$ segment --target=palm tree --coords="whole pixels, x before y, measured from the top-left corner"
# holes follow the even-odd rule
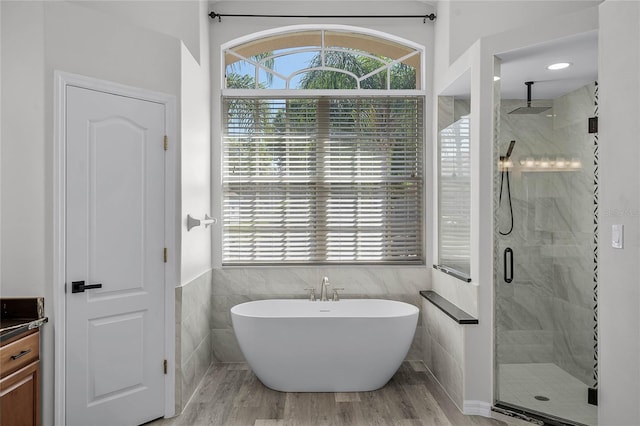
[[[322,98],[317,102],[324,103],[324,106],[318,105],[318,110],[331,110],[335,107],[342,111],[351,111],[349,121],[342,117],[339,132],[352,132],[358,137],[352,140],[359,145],[359,150],[367,151],[374,156],[376,152],[387,151],[387,171],[393,175],[402,175],[407,172],[403,169],[396,169],[396,164],[403,164],[403,146],[406,142],[406,135],[401,134],[403,128],[414,128],[416,116],[407,112],[412,109],[405,108],[407,102],[414,102],[414,100],[399,98],[391,102],[380,102],[375,98],[338,98],[330,101],[326,98]],[[388,60],[382,57],[378,60],[354,51],[325,51],[324,66],[346,71],[358,77],[367,75],[382,67]],[[397,63],[386,69],[382,70],[361,81],[360,89],[387,89],[387,74],[390,73],[390,89],[416,89],[416,69],[403,63]],[[311,70],[300,80],[300,89],[357,89],[357,83],[353,76],[339,71],[321,70]],[[309,68],[318,68],[322,66],[322,57],[318,54],[309,62]],[[381,132],[380,129],[394,129],[394,133]],[[320,117],[309,117],[314,122],[320,122]],[[296,105],[295,110],[300,110],[300,105]],[[300,103],[299,99],[290,101]],[[332,126],[328,122],[329,132]],[[395,145],[399,142],[400,149]]]
[[[359,77],[366,75],[380,68],[387,60],[381,56],[379,60],[363,55],[359,55],[357,51],[342,51],[325,51],[325,57],[324,66],[348,72]],[[357,89],[357,83],[351,75],[339,71],[321,70],[312,70],[305,75],[300,82],[299,87],[303,89]],[[416,69],[403,63],[397,63],[390,67],[391,75],[391,89],[416,89]],[[387,89],[387,70],[383,70],[362,81],[360,85],[361,89]],[[318,68],[323,65],[321,55],[317,54],[309,61],[309,68]]]
[[[238,128],[250,129],[254,129],[258,123],[262,123],[261,128],[266,128],[265,124],[269,121],[267,107],[261,100],[237,98],[228,100],[227,107],[227,120],[236,122],[239,126]],[[239,62],[235,62],[229,66],[226,77],[226,87],[234,89],[266,89],[265,85],[256,81],[254,76],[246,74],[240,74],[238,68]],[[265,52],[251,57],[252,61],[259,62],[266,58],[264,66],[272,70],[275,65],[272,52]],[[271,84],[273,78],[273,74],[267,72],[267,86]]]
[[[298,86],[303,89],[354,89],[358,87],[352,76],[338,71],[318,70],[313,70],[304,75]],[[324,66],[347,71],[359,76],[365,75],[363,65],[357,56],[349,52],[339,51],[327,51],[325,54],[325,61]],[[322,58],[319,53],[310,60],[309,68],[318,68],[322,66]]]
[[[239,74],[239,66],[243,61],[237,61],[227,66],[227,73],[226,77],[227,81],[226,87],[231,88],[250,89],[259,88],[263,89],[266,88],[264,84],[259,83],[256,85],[255,77],[245,74]],[[259,63],[264,60],[262,65],[269,70],[275,70],[275,60],[273,56],[273,52],[265,52],[249,57],[253,61]],[[267,82],[266,86],[270,86],[273,81],[273,74],[269,72],[266,73]]]

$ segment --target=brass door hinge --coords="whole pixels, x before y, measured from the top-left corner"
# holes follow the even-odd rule
[[[167,249],[165,246],[163,254],[164,263],[167,263],[168,256]]]
[[[167,373],[168,375],[168,361],[165,359],[163,362],[163,368],[165,376]]]
[[[166,135],[164,135],[164,150],[167,151],[168,149],[168,136]]]

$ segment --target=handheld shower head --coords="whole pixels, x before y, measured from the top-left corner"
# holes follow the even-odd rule
[[[511,140],[507,151],[506,156],[507,159],[510,158],[511,155],[516,141],[515,140]]]
[[[504,156],[500,156],[500,160],[502,161],[506,161],[509,160],[511,155],[516,141],[515,140],[511,140],[507,151],[505,155]]]
[[[509,174],[509,168],[513,166],[510,161],[510,157],[513,151],[515,144],[516,140],[511,140],[505,156],[500,156],[500,188],[498,208],[500,208],[501,203],[502,199],[504,181],[506,180],[507,194],[509,206],[510,218],[510,228],[507,232],[503,232],[499,230],[500,235],[509,235],[513,230],[514,225],[513,208],[511,197],[510,183]]]

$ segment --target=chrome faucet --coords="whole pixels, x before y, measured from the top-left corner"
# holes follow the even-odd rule
[[[326,277],[323,277],[321,285],[321,295],[320,300],[322,301],[326,301],[328,300],[327,295],[327,287],[330,286],[328,277],[324,276]]]

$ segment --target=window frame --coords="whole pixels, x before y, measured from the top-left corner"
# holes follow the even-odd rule
[[[426,161],[430,158],[427,132],[430,127],[428,97],[425,88],[426,75],[425,58],[425,47],[414,42],[382,32],[359,27],[340,25],[294,25],[282,30],[268,30],[248,35],[220,45],[220,107],[221,131],[220,135],[221,141],[224,132],[223,105],[225,97],[268,98],[280,97],[289,98],[328,97],[332,98],[341,97],[353,98],[360,97],[372,98],[379,97],[422,97],[422,154],[421,158],[422,178],[421,200],[422,210],[420,227],[421,233],[421,257],[418,261],[372,262],[344,261],[326,262],[311,261],[304,263],[280,261],[273,263],[256,262],[238,263],[224,263],[224,250],[221,237],[219,249],[214,250],[220,253],[219,264],[224,267],[303,266],[339,265],[352,266],[378,265],[390,267],[424,266],[428,259],[428,246],[427,239],[428,229],[427,220],[429,216],[427,196],[429,192],[431,165]],[[226,70],[225,53],[229,47],[276,34],[292,33],[311,30],[335,30],[354,32],[405,45],[418,51],[420,67],[416,75],[416,83],[420,89],[347,89],[343,90],[327,89],[244,89],[226,88]],[[220,217],[223,217],[222,207],[224,177],[221,171],[220,176]],[[224,161],[224,146],[220,144],[219,163],[221,167]],[[220,224],[220,237],[224,235],[223,223]]]
[[[294,25],[252,33],[229,41],[220,45],[220,74],[219,87],[221,88],[223,97],[227,90],[245,90],[243,89],[226,89],[226,51],[240,45],[261,39],[282,35],[324,30],[325,31],[333,31],[349,33],[355,33],[402,45],[418,51],[420,68],[417,71],[420,80],[416,82],[419,88],[410,90],[412,95],[426,95],[426,50],[425,46],[407,39],[384,32],[367,28],[347,25],[335,24],[316,25],[310,24],[304,24],[302,25]],[[398,95],[405,90],[384,89],[380,90],[354,89],[349,91],[353,97],[355,91],[374,92],[376,93],[385,92]],[[264,89],[270,91],[283,90],[288,93],[293,92],[298,93],[302,91],[298,89]],[[320,90],[312,90],[316,93]]]

